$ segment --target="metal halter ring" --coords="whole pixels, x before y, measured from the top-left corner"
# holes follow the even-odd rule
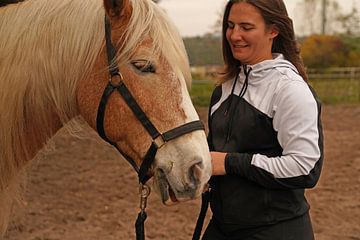
[[[114,87],[116,88],[117,87],[122,83],[123,79],[123,75],[119,72],[116,73],[110,76],[109,80],[109,84]],[[114,83],[113,80],[114,77],[118,77],[119,79],[118,83]]]

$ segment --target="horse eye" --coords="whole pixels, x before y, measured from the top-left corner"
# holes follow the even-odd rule
[[[150,62],[146,60],[136,60],[131,62],[131,64],[138,70],[144,73],[155,73],[156,71],[156,69],[154,65]]]

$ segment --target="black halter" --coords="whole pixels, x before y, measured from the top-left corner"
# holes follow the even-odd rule
[[[110,77],[109,82],[104,91],[98,108],[97,119],[97,130],[99,135],[106,141],[113,145],[127,160],[133,167],[138,174],[139,181],[141,188],[140,190],[141,194],[141,211],[139,214],[136,226],[137,239],[144,239],[144,228],[143,224],[146,218],[145,208],[146,206],[146,200],[148,193],[147,187],[143,188],[145,184],[151,177],[149,170],[153,163],[157,150],[167,142],[178,137],[197,130],[204,130],[204,126],[200,120],[187,123],[168,131],[164,133],[160,133],[152,123],[138,104],[128,89],[123,81],[123,77],[119,70],[116,58],[116,50],[111,40],[111,28],[109,18],[105,15],[105,32],[106,46],[109,69]],[[106,106],[109,96],[116,90],[118,91],[134,114],[149,134],[153,140],[150,147],[147,152],[140,167],[138,167],[132,158],[123,153],[116,144],[107,138],[104,128],[104,118]],[[111,80],[115,77],[119,77],[120,81],[116,84]]]

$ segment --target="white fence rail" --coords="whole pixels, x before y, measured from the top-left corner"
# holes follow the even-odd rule
[[[307,69],[309,80],[310,85],[314,88],[322,100],[327,103],[360,103],[360,67],[347,67],[345,68],[338,68],[316,69]],[[214,83],[216,82],[206,79],[211,79],[215,72],[207,69],[201,68],[201,71],[196,71],[197,69],[192,68],[192,73],[196,74],[197,78],[205,79],[203,80],[194,80],[193,83],[196,84],[205,84]]]
[[[327,79],[331,80],[334,79],[360,80],[360,67],[338,67],[336,68],[316,69],[307,69],[308,76],[310,80],[315,80],[319,79],[323,80]]]
[[[335,68],[330,68],[318,69],[308,68],[307,71],[308,76],[310,80],[318,80],[316,79],[323,80],[334,80],[338,79],[345,80],[360,80],[360,67],[333,67]],[[192,73],[202,77],[206,79],[207,76],[215,76],[221,67],[217,66],[201,66],[197,67],[192,67],[191,70]]]

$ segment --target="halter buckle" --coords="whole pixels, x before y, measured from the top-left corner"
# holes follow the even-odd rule
[[[153,140],[153,141],[158,148],[161,148],[165,143],[165,139],[164,141],[163,135],[160,135]]]

